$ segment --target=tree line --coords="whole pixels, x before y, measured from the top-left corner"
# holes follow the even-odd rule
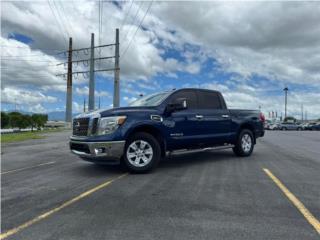
[[[34,114],[30,115],[26,114],[23,114],[19,112],[12,112],[8,113],[4,112],[1,112],[1,128],[17,128],[22,129],[26,128],[31,127],[32,131],[34,129],[38,129],[44,126],[48,119],[48,115],[46,114]]]

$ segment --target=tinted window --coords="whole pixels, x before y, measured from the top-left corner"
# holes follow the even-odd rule
[[[197,108],[197,97],[195,91],[190,91],[184,90],[186,91],[179,91],[175,93],[171,96],[171,101],[169,102],[174,103],[177,99],[182,98],[186,98],[187,104],[188,109],[193,109]]]
[[[199,91],[199,109],[220,109],[222,108],[220,98],[218,93],[206,91]]]

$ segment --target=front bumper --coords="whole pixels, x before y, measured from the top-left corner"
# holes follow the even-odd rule
[[[89,142],[73,140],[71,138],[70,143],[70,148],[71,152],[84,159],[90,161],[94,162],[98,162],[111,160],[120,160],[123,154],[125,143],[125,141],[118,141],[96,142]]]

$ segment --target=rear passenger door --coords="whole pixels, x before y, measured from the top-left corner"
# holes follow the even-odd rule
[[[229,111],[226,107],[225,103],[222,96],[219,92],[203,90],[197,90],[198,100],[198,107],[197,114],[196,118],[198,119],[198,130],[201,135],[202,143],[206,145],[210,145],[221,144],[227,142],[229,142],[230,138],[231,124],[231,119]]]

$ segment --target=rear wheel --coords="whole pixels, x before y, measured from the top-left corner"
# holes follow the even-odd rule
[[[126,144],[123,160],[126,167],[132,172],[138,173],[142,173],[147,172],[153,169],[158,163],[161,157],[161,151],[160,146],[157,140],[151,135],[147,133],[139,132],[130,137]]]
[[[238,137],[235,147],[233,149],[233,153],[234,151],[235,155],[243,157],[250,156],[252,153],[254,146],[254,139],[252,131],[248,130],[249,129],[245,129],[241,131]]]

